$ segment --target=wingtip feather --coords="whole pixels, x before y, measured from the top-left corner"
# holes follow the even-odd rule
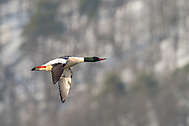
[[[36,69],[34,66],[31,70],[31,71],[35,71]]]
[[[66,100],[65,99],[61,99],[61,102],[64,103],[65,103]]]

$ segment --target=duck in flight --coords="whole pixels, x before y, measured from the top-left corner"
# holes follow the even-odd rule
[[[60,92],[60,96],[62,103],[64,103],[66,99],[67,95],[68,96],[71,85],[72,72],[71,67],[72,67],[77,64],[85,62],[96,62],[101,61],[106,59],[107,58],[91,57],[80,57],[64,56],[65,57],[60,57],[52,60],[42,65],[38,66],[35,67],[30,70],[33,71],[50,71],[52,75],[52,80],[54,85],[55,84],[58,82],[59,92]]]

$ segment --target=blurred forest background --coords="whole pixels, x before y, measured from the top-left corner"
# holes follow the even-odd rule
[[[0,125],[3,126],[109,126],[189,126],[189,4],[188,0],[0,0],[0,108]],[[107,61],[99,63],[83,64],[76,66],[73,70],[74,74],[72,84],[71,92],[65,104],[60,103],[59,93],[57,87],[53,85],[50,74],[46,72],[31,72],[30,70],[33,66],[41,64],[56,57],[65,55],[82,56],[97,56],[108,57]]]

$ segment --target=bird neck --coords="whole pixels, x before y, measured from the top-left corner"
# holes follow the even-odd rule
[[[82,57],[69,57],[68,60],[69,62],[76,63],[80,63],[84,62],[84,58]]]

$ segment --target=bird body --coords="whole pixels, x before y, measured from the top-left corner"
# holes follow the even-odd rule
[[[97,62],[103,60],[107,59],[106,58],[92,57],[78,57],[66,56],[62,57],[56,58],[46,63],[39,66],[37,66],[31,69],[33,71],[51,71],[52,76],[52,80],[55,85],[58,81],[58,85],[60,94],[61,101],[64,103],[66,99],[67,95],[68,96],[71,85],[71,81],[72,75],[71,67],[72,67],[77,64],[85,62]]]
[[[74,66],[75,65],[79,63],[83,63],[84,61],[84,57],[70,57],[70,59],[69,57],[65,66],[65,68]]]

